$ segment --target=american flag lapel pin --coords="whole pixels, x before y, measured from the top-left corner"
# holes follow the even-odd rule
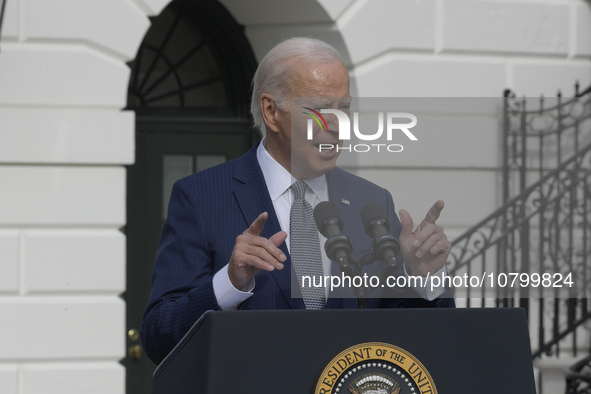
[[[341,201],[343,204],[350,206],[350,201],[346,199],[342,198]]]

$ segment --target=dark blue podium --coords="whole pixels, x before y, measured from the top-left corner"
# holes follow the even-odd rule
[[[154,394],[214,393],[219,394],[241,393],[292,393],[296,394],[368,392],[372,383],[375,392],[397,393],[484,394],[512,393],[521,394],[535,394],[529,334],[524,309],[413,309],[260,311],[207,312],[192,328],[183,339],[159,366],[154,375]],[[396,350],[380,350],[382,345],[372,348],[369,344],[391,344]],[[371,359],[372,355],[383,355],[381,359]],[[407,367],[401,366],[399,360],[405,360]]]

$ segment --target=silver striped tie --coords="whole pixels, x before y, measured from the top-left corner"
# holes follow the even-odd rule
[[[323,309],[325,302],[325,291],[324,287],[313,287],[315,277],[317,285],[323,276],[322,261],[318,231],[313,216],[313,210],[310,204],[305,200],[305,193],[307,186],[306,182],[300,180],[291,185],[295,193],[295,198],[292,205],[290,213],[290,251],[291,259],[300,287],[306,309]],[[302,287],[302,276],[310,276],[312,279],[312,286],[308,286],[308,281],[306,281],[306,287]]]

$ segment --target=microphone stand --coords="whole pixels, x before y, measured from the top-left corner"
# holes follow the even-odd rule
[[[395,272],[398,265],[398,263],[395,257],[391,256],[385,260],[386,266],[380,271],[379,275],[380,283],[386,283],[386,279]],[[368,306],[368,294],[366,294],[367,289],[364,285],[363,281],[361,281],[362,286],[354,288],[357,298],[357,305],[358,309],[366,309]],[[357,274],[355,275],[360,277],[362,267],[375,263],[377,259],[375,253],[372,251],[363,256],[359,261],[356,261]]]
[[[368,288],[366,287],[361,275],[363,266],[374,264],[377,259],[376,254],[383,253],[383,250],[392,247],[393,242],[396,242],[393,236],[389,234],[385,236],[377,237],[373,247],[373,251],[368,253],[358,260],[350,256],[351,250],[347,247],[343,250],[348,250],[348,253],[343,253],[337,256],[331,254],[330,258],[338,264],[345,277],[349,278],[351,284],[355,284],[355,279],[359,278],[360,286],[353,286],[355,296],[357,300],[357,309],[367,309],[369,305],[368,293]],[[398,264],[395,257],[391,255],[384,260],[386,266],[379,272],[380,283],[385,283],[388,276],[395,272]],[[340,234],[329,238],[325,245],[325,250],[338,250],[337,244],[342,248],[346,245],[350,246],[350,242],[347,236]]]
[[[357,301],[357,309],[367,309],[369,305],[369,295],[368,288],[366,287],[361,275],[362,267],[373,264],[377,259],[374,252],[369,252],[359,260],[354,259],[353,257],[349,258],[342,257],[335,260],[341,269],[345,277],[349,278],[352,284],[355,283],[355,278],[360,278],[359,282],[361,286],[354,286],[354,291]],[[390,257],[385,261],[386,265],[379,273],[380,283],[385,283],[388,276],[395,272],[398,264],[394,257]]]
[[[362,277],[362,268],[366,265],[372,264],[379,258],[387,264],[379,274],[380,283],[384,283],[389,274],[395,272],[397,265],[395,256],[399,250],[398,240],[389,232],[389,224],[382,207],[376,204],[368,204],[362,210],[361,214],[366,232],[373,240],[372,251],[364,256],[358,261],[352,255],[352,245],[348,237],[342,233],[343,227],[342,220],[334,204],[327,202],[321,202],[314,208],[314,216],[319,232],[326,237],[325,250],[328,257],[339,265],[344,277],[348,278],[354,289],[358,309],[365,309],[369,306],[368,289]],[[358,277],[360,286],[355,286],[355,281]]]
[[[351,284],[355,283],[354,279],[358,277],[361,278],[361,266],[358,261],[351,257],[347,257],[343,256],[334,260],[339,266],[345,277],[349,278]],[[357,301],[357,309],[367,309],[368,307],[367,289],[363,284],[363,280],[360,280],[361,286],[358,287],[354,286],[354,291]]]

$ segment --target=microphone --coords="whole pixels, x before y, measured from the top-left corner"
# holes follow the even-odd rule
[[[372,245],[372,250],[374,254],[378,259],[383,261],[389,265],[385,268],[390,268],[393,272],[397,265],[396,257],[400,250],[400,246],[399,242],[390,232],[390,224],[382,207],[379,204],[371,203],[364,206],[361,211],[361,216],[365,231],[374,241]]]
[[[349,275],[353,275],[353,271],[350,264],[352,249],[352,245],[348,237],[342,233],[343,228],[342,219],[335,205],[328,201],[318,203],[314,210],[314,216],[318,229],[323,236],[327,238],[325,245],[325,250],[328,257],[339,264],[343,272]]]

